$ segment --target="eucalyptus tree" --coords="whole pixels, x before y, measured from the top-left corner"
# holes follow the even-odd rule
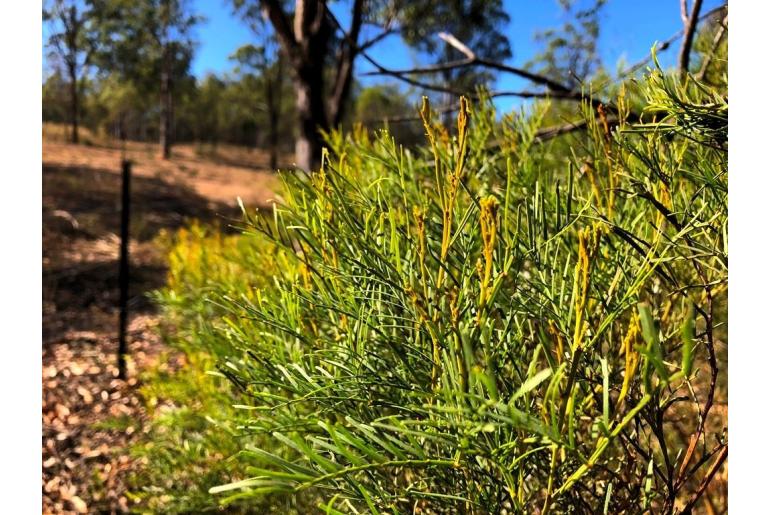
[[[93,22],[92,13],[89,8],[74,0],[54,0],[46,2],[43,9],[43,20],[47,23],[49,32],[47,40],[47,46],[50,51],[49,56],[60,63],[66,71],[69,89],[69,116],[71,127],[71,143],[79,143],[80,99],[80,90],[79,83],[90,63],[93,52],[93,43],[92,36]]]
[[[116,0],[90,0],[98,28],[99,40],[98,62],[102,70],[116,73],[124,80],[132,82],[142,91],[150,95],[157,90],[159,110],[159,135],[160,155],[165,159],[170,156],[173,139],[173,114],[176,85],[188,76],[194,49],[192,35],[193,27],[203,19],[193,12],[187,0],[144,0],[138,1]]]
[[[463,35],[483,42],[491,41],[495,57],[508,55],[508,46],[503,35],[495,29],[505,17],[498,1],[470,2],[442,2],[434,1],[417,3],[398,0],[354,0],[345,7],[331,9],[327,0],[297,0],[290,6],[277,0],[232,0],[236,9],[246,20],[267,19],[272,27],[291,71],[295,94],[298,134],[295,147],[297,165],[308,171],[320,162],[323,143],[322,134],[339,125],[345,116],[352,87],[356,60],[360,57],[371,60],[365,51],[392,35],[401,34],[405,43],[416,48],[423,44],[423,40],[445,30],[462,31]],[[342,18],[348,23],[346,27],[334,13],[348,10]]]
[[[326,64],[330,59],[332,51],[331,41],[335,29],[324,0],[297,0],[292,13],[281,2],[270,0],[260,1],[234,0],[234,7],[250,25],[258,24],[263,18],[269,20],[291,69],[296,98],[297,122],[299,129],[295,147],[296,158],[299,168],[310,169],[320,161],[322,140],[319,130],[327,130],[338,123],[342,115],[343,100],[349,93],[357,42],[364,16],[364,0],[355,0],[350,32],[336,63],[336,70],[332,84],[327,77]],[[326,97],[327,88],[332,92]]]

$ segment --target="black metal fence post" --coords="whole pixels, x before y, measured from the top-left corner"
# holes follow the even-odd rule
[[[118,366],[119,378],[126,379],[126,363],[127,345],[126,338],[128,314],[129,264],[129,233],[130,211],[130,194],[131,162],[124,158],[122,162],[121,226],[120,231],[119,283],[120,294],[119,301],[119,321]]]

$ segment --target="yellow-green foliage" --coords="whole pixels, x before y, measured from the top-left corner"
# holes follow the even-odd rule
[[[162,330],[173,351],[160,358],[157,365],[145,374],[141,391],[150,418],[149,431],[132,449],[133,455],[144,459],[139,471],[132,476],[133,495],[142,508],[155,512],[197,512],[215,507],[217,502],[208,492],[209,488],[245,475],[247,462],[234,457],[246,442],[239,426],[245,418],[243,412],[232,407],[238,397],[225,379],[215,374],[217,358],[232,352],[227,342],[210,335],[225,328],[224,311],[217,301],[224,294],[253,300],[256,291],[271,281],[271,269],[279,260],[273,245],[261,238],[224,234],[220,231],[195,224],[159,241],[168,251],[169,268],[167,286],[154,295],[164,310],[165,323]],[[258,508],[289,513],[297,510],[289,500],[265,499],[258,503],[250,502],[248,509],[233,505],[229,510],[249,512]]]
[[[218,371],[234,385],[230,402],[238,407],[223,418],[241,434],[231,480],[209,490],[223,503],[312,500],[328,513],[530,513],[634,513],[687,507],[710,465],[719,465],[727,446],[719,423],[707,423],[724,335],[727,270],[727,102],[719,92],[654,72],[636,88],[643,96],[628,100],[624,88],[615,103],[616,125],[609,121],[606,108],[584,103],[585,130],[544,142],[536,138],[549,104],[537,105],[530,114],[497,118],[489,102],[471,105],[463,99],[456,127],[442,127],[425,103],[421,109],[427,144],[414,152],[397,147],[388,133],[332,133],[321,169],[312,174],[284,173],[283,200],[268,217],[247,215],[247,225],[271,244],[248,239],[178,254],[173,268],[185,273],[170,280],[184,302],[167,293],[164,304],[184,306],[188,341],[217,359]],[[194,263],[207,261],[218,248],[214,273]],[[629,113],[631,104],[644,104],[640,123]],[[265,274],[259,291],[248,278],[258,270]]]

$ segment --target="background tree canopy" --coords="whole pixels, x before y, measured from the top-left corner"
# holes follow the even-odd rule
[[[330,6],[323,0],[285,2],[234,0],[228,7],[249,29],[254,38],[232,54],[232,69],[212,77],[193,77],[189,70],[196,51],[196,28],[205,22],[190,2],[175,0],[128,2],[120,0],[50,1],[44,9],[52,69],[44,85],[44,120],[71,123],[71,138],[77,138],[77,125],[85,122],[90,130],[133,139],[159,139],[161,156],[168,156],[174,140],[251,144],[270,149],[271,163],[277,166],[277,153],[294,147],[296,162],[303,170],[319,163],[322,132],[359,121],[372,127],[388,120],[397,137],[405,142],[421,130],[413,112],[421,94],[429,94],[448,123],[460,94],[475,96],[478,87],[490,87],[502,72],[528,79],[533,88],[520,91],[490,92],[494,96],[570,98],[565,113],[578,114],[573,103],[588,84],[613,83],[606,65],[599,57],[598,44],[605,1],[559,1],[564,26],[541,29],[534,37],[541,50],[520,69],[506,65],[515,55],[505,28],[518,13],[507,13],[501,1],[401,2],[397,0],[359,0]],[[721,22],[726,15],[712,12],[704,20],[694,39],[694,64],[706,63],[699,77],[712,85],[722,80],[724,67],[719,57],[727,42]],[[371,58],[371,49],[384,44],[397,37],[427,64],[394,70]],[[363,62],[388,84],[362,86],[356,76],[356,67]],[[346,27],[334,13],[343,13]],[[362,95],[365,106],[356,105]]]

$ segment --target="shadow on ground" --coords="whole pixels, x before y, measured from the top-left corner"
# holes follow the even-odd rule
[[[44,233],[47,228],[53,230],[62,225],[73,236],[79,235],[100,238],[110,234],[118,234],[120,227],[120,196],[121,178],[119,172],[85,167],[43,165],[43,217]],[[177,229],[190,219],[197,219],[202,221],[223,223],[238,217],[238,212],[230,206],[212,202],[184,184],[168,182],[159,178],[133,176],[131,182],[131,237],[141,241],[146,241],[154,237],[162,229]],[[53,218],[61,218],[54,211],[66,211],[78,222],[79,228],[72,227],[73,231]]]
[[[176,363],[173,350],[165,347],[157,330],[159,319],[148,293],[163,286],[166,278],[166,251],[161,233],[172,232],[194,219],[226,229],[241,218],[237,208],[215,199],[231,199],[238,191],[249,190],[251,172],[223,170],[217,161],[200,162],[194,173],[178,173],[179,161],[139,163],[132,181],[131,229],[130,249],[131,259],[127,377],[119,380],[116,364],[118,311],[118,268],[121,178],[118,154],[92,148],[59,145],[53,153],[45,154],[42,172],[43,192],[43,289],[42,408],[43,513],[121,513],[133,510],[125,481],[137,462],[126,450],[146,428],[147,416],[141,394],[142,372],[162,360],[163,367]],[[102,164],[115,162],[115,169],[104,168]],[[197,180],[199,170],[206,180]]]
[[[84,167],[43,165],[43,342],[65,339],[64,333],[74,331],[115,331],[118,298],[118,258],[120,223],[120,174],[114,171]],[[158,178],[134,176],[132,180],[130,306],[132,314],[148,314],[154,309],[146,294],[164,284],[166,269],[162,253],[153,242],[163,230],[176,230],[195,219],[225,228],[239,219],[239,213],[233,207],[211,202],[186,185],[170,183]]]

